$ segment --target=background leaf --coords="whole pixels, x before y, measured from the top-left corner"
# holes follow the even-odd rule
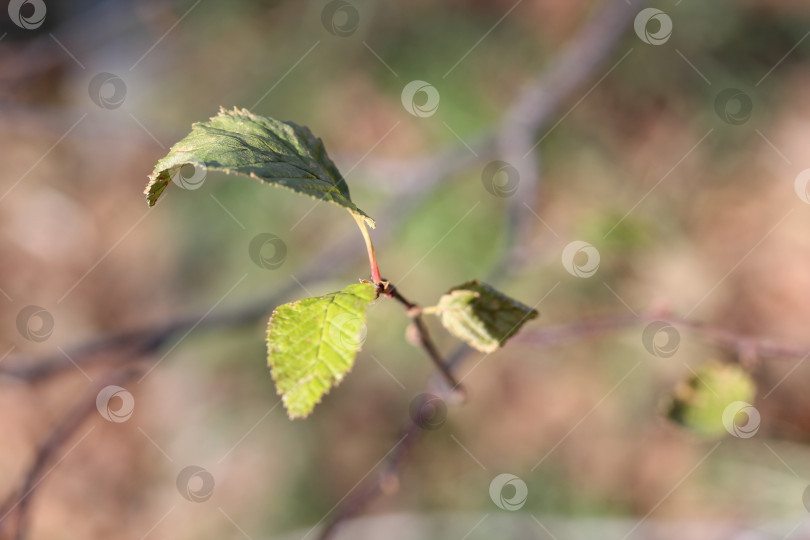
[[[270,317],[267,334],[268,364],[288,414],[292,418],[305,417],[331,388],[337,385],[351,369],[357,352],[361,348],[364,337],[365,323],[365,308],[377,297],[375,284],[361,283],[348,286],[341,291],[318,297],[313,297],[279,306]]]
[[[717,436],[735,432],[748,423],[747,419],[734,418],[739,412],[746,413],[746,407],[740,407],[736,404],[749,405],[753,401],[756,391],[756,386],[750,375],[737,364],[721,364],[717,362],[710,362],[698,369],[695,375],[679,385],[676,389],[669,404],[667,414],[670,419],[702,435],[709,436]],[[744,436],[748,434],[743,430],[736,436]]]
[[[506,340],[518,332],[524,323],[538,316],[538,312],[507,296],[488,285],[474,280],[453,288],[441,297],[434,311],[439,314],[441,322],[450,333],[482,352],[492,352],[504,344]]]
[[[363,217],[370,226],[374,228],[374,221],[351,201],[348,185],[326,152],[322,141],[314,136],[307,127],[253,114],[245,109],[226,110],[221,108],[218,115],[208,121],[193,124],[191,133],[171,148],[168,155],[158,162],[145,191],[149,205],[153,206],[176,174],[187,164],[227,173],[245,175],[273,185],[281,186],[317,199],[327,200]]]

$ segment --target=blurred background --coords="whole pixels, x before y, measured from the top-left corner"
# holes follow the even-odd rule
[[[683,537],[800,537],[806,529],[810,455],[809,367],[802,356],[746,358],[757,386],[758,429],[753,437],[699,435],[664,418],[667,396],[708,361],[735,362],[738,356],[684,329],[663,356],[644,344],[644,323],[541,350],[531,338],[545,326],[604,316],[633,316],[662,309],[741,334],[810,346],[805,323],[810,317],[810,206],[807,144],[810,137],[810,6],[801,0],[683,1],[606,7],[626,14],[602,21],[617,28],[617,39],[591,43],[600,58],[530,134],[531,148],[504,147],[500,133],[526,87],[554,85],[567,76],[563,70],[541,78],[572,42],[590,50],[580,33],[600,2],[555,0],[251,1],[12,0],[0,15],[0,149],[0,368],[27,368],[48,357],[73,362],[72,351],[88,339],[190,317],[192,323],[144,356],[112,350],[31,383],[8,373],[0,377],[0,490],[13,503],[37,451],[74,406],[96,393],[114,366],[135,365],[140,371],[122,385],[113,421],[94,409],[53,449],[27,507],[29,538],[299,538],[323,521],[395,445],[411,404],[435,371],[426,356],[403,339],[408,320],[397,304],[381,300],[370,309],[366,342],[349,377],[306,420],[288,421],[266,367],[264,327],[274,304],[329,292],[369,275],[361,237],[343,210],[247,179],[211,173],[186,189],[171,184],[157,208],[148,209],[142,192],[155,163],[198,122],[233,106],[311,127],[347,178],[355,202],[379,222],[374,237],[382,271],[409,299],[428,306],[450,287],[478,277],[541,312],[510,345],[490,356],[468,352],[458,370],[470,397],[422,435],[393,490],[366,509],[378,519],[397,513],[375,536],[346,530],[346,539],[413,533],[413,520],[426,519],[415,538]],[[504,472],[519,477],[504,497],[518,500],[521,482],[529,492],[518,511],[500,508],[489,489]],[[246,324],[210,327],[210,321],[267,298]],[[458,343],[429,320],[438,347],[449,355]],[[260,235],[274,240],[255,251],[250,243]]]

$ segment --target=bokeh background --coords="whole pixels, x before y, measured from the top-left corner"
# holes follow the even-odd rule
[[[810,314],[810,208],[803,171],[810,166],[810,6],[799,0],[654,2],[672,24],[671,36],[658,18],[639,34],[630,23],[599,65],[534,136],[531,176],[487,178],[485,166],[501,156],[479,144],[502,126],[510,106],[577,35],[599,2],[547,0],[329,1],[105,1],[26,2],[0,13],[0,132],[3,161],[0,183],[0,368],[18,368],[63,355],[87,339],[184,318],[216,317],[266,297],[287,301],[331,291],[369,275],[361,238],[345,211],[246,179],[211,173],[192,191],[171,185],[159,206],[148,210],[142,192],[155,162],[197,122],[233,105],[311,127],[347,177],[354,201],[381,224],[375,236],[381,269],[410,299],[428,306],[451,286],[479,276],[541,312],[520,338],[492,356],[469,352],[459,369],[470,398],[420,439],[390,494],[375,501],[366,513],[399,516],[373,538],[405,534],[417,520],[451,516],[449,528],[413,537],[649,537],[651,525],[669,524],[660,537],[777,538],[807,534],[804,492],[810,481],[809,369],[803,357],[750,358],[761,422],[754,438],[701,436],[663,418],[666,396],[707,361],[737,361],[737,355],[683,329],[674,355],[658,358],[642,344],[643,323],[549,349],[534,347],[531,336],[550,324],[663,309],[745,335],[805,345]],[[211,328],[204,322],[140,358],[116,350],[32,384],[6,373],[0,379],[0,487],[12,500],[38,448],[64,415],[117,366],[130,363],[141,371],[124,385],[135,401],[131,418],[111,423],[94,411],[52,455],[30,503],[29,538],[299,538],[320,522],[395,445],[411,404],[435,371],[423,353],[402,339],[408,322],[399,305],[381,300],[371,308],[365,345],[350,376],[304,421],[287,420],[265,365],[264,314],[236,327]],[[504,472],[525,481],[529,497],[517,513],[499,509],[490,496],[490,482]],[[578,240],[599,251],[599,267],[589,278],[567,272],[562,249]],[[191,465],[203,468],[216,484],[201,503],[184,499],[177,476]],[[280,266],[264,268],[248,252],[252,238],[269,232],[285,243]],[[404,107],[402,91],[411,80],[426,81],[440,98],[436,108],[424,91]],[[430,321],[439,348],[449,354],[457,343]],[[429,175],[425,162],[443,154],[449,174]],[[582,252],[568,266],[586,265]]]

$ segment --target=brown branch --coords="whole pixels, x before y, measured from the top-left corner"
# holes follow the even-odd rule
[[[596,71],[604,63],[638,8],[622,0],[608,0],[539,77],[523,91],[504,116],[500,129],[474,143],[482,155],[494,154],[517,168],[521,180],[517,192],[509,199],[506,250],[492,275],[501,279],[519,259],[526,229],[522,204],[535,198],[538,188],[540,170],[536,156],[530,152],[537,134],[559,115],[559,110],[584,84],[593,79]],[[545,348],[600,335],[653,320],[661,320],[689,329],[711,342],[734,351],[742,358],[765,356],[802,357],[810,355],[810,349],[747,336],[671,314],[651,312],[637,316],[621,315],[580,321],[548,327],[516,336],[514,342]],[[103,358],[102,353],[127,349],[133,352],[116,361],[125,363],[162,348],[174,338],[194,327],[200,330],[224,329],[249,324],[261,318],[297,287],[291,284],[262,300],[221,315],[204,318],[197,316],[184,317],[151,327],[105,336],[68,349],[69,356],[79,364],[88,364]],[[16,539],[23,539],[32,495],[43,478],[42,471],[93,412],[98,388],[94,388],[66,415],[40,446],[19,491],[0,508],[0,537],[12,511],[17,511]],[[368,503],[396,484],[397,476],[424,428],[418,421],[411,419],[404,428],[401,441],[382,465],[379,473],[341,506],[322,531],[321,539],[331,538],[341,523],[362,511]],[[400,220],[444,178],[473,162],[464,149],[456,149],[415,164],[408,162],[407,185],[413,188],[405,202],[399,200],[383,212],[390,217],[389,224]],[[392,287],[383,291],[404,305],[413,322],[419,341],[451,389],[461,389],[452,373],[469,350],[462,346],[445,362],[430,338],[419,308]],[[26,382],[36,382],[71,369],[74,365],[59,355],[35,359],[19,356],[8,361],[0,373]],[[307,283],[332,274],[338,269],[347,268],[357,257],[360,245],[353,236],[325,251],[307,268],[301,282]],[[115,372],[103,384],[122,384],[136,374],[135,370]],[[378,236],[391,234],[378,231]]]
[[[421,404],[419,413],[412,417],[403,429],[400,438],[383,465],[373,482],[368,482],[342,505],[321,531],[318,540],[327,540],[332,537],[343,522],[361,512],[370,502],[386,492],[394,491],[398,486],[398,472],[403,465],[424,428],[424,421],[422,407],[429,407],[433,404]],[[462,402],[466,396],[464,389],[452,373],[450,362],[444,360],[436,347],[422,318],[422,308],[404,297],[394,285],[387,281],[376,282],[377,294],[392,298],[402,304],[412,322],[418,343],[425,351],[437,369],[454,403]]]
[[[342,523],[358,514],[372,501],[384,494],[395,492],[398,487],[398,472],[405,463],[413,447],[418,440],[422,432],[422,427],[416,422],[411,420],[402,431],[396,446],[383,463],[379,472],[373,482],[369,482],[361,485],[360,490],[356,492],[342,504],[321,531],[318,537],[319,540],[327,540],[333,537]]]
[[[85,366],[100,363],[115,352],[115,363],[125,365],[144,356],[157,352],[193,328],[199,331],[222,330],[252,324],[265,317],[272,309],[297,290],[299,285],[290,283],[264,299],[241,306],[219,315],[204,316],[200,314],[179,317],[157,325],[105,335],[66,348],[67,357],[61,353],[37,357],[19,354],[6,359],[0,369],[0,375],[19,381],[33,384],[75,369],[74,365]],[[471,160],[458,149],[442,153],[421,162],[412,170],[420,179],[381,212],[389,218],[376,229],[377,239],[390,238],[407,216],[440,184],[440,180],[469,165]],[[94,410],[79,404],[62,422],[36,452],[34,461],[19,492],[12,494],[0,510],[0,538],[14,538],[5,534],[12,517],[16,517],[16,538],[24,538],[26,518],[38,477],[43,467],[81,425],[82,420]],[[355,230],[351,230],[344,237],[324,248],[298,276],[299,282],[306,284],[331,276],[336,272],[350,267],[362,252],[362,243],[358,241]],[[406,451],[416,438],[409,435],[392,456]],[[15,504],[17,512],[11,516]]]
[[[521,93],[505,114],[498,130],[484,135],[471,144],[482,157],[500,154],[502,158],[513,161],[516,167],[523,167],[518,193],[511,198],[507,222],[507,246],[514,246],[518,249],[525,244],[516,237],[526,219],[519,204],[531,199],[536,191],[539,172],[531,159],[519,159],[513,149],[531,148],[533,134],[545,127],[559,114],[559,107],[571,99],[571,94],[594,76],[594,70],[606,59],[634,11],[624,0],[606,0],[601,8],[539,77]],[[68,356],[81,366],[95,362],[101,353],[118,350],[133,346],[158,350],[196,324],[199,331],[234,328],[255,322],[265,316],[283,299],[295,291],[299,285],[290,283],[263,300],[238,307],[223,315],[204,318],[199,314],[178,317],[161,324],[94,338],[65,349]],[[407,160],[391,165],[391,160],[368,160],[373,168],[395,169],[399,185],[407,186],[392,203],[380,212],[389,218],[374,231],[378,243],[391,235],[408,214],[439,185],[441,180],[477,162],[466,148],[460,146],[416,161]],[[297,277],[304,285],[328,277],[347,268],[356,261],[363,248],[353,231],[323,250]],[[17,354],[8,358],[0,369],[0,374],[26,382],[38,382],[73,368],[73,364],[60,353],[39,357]],[[510,247],[492,274],[500,277],[516,254]]]
[[[546,327],[541,329],[522,333],[513,338],[512,343],[528,345],[534,348],[549,348],[654,321],[662,321],[695,333],[706,341],[736,354],[740,362],[749,369],[754,367],[752,363],[762,358],[803,358],[810,355],[810,346],[797,345],[766,338],[759,338],[715,326],[705,322],[686,318],[670,312],[655,310],[650,310],[637,315],[614,315],[588,319]]]
[[[558,116],[560,107],[569,101],[573,92],[592,79],[596,70],[608,57],[639,8],[626,0],[605,0],[596,12],[564,49],[538,77],[534,82],[525,89],[505,114],[500,129],[478,142],[488,154],[494,153],[518,170],[519,177],[518,190],[511,198],[508,212],[506,249],[490,275],[495,279],[501,279],[512,270],[521,259],[520,250],[525,244],[526,214],[520,206],[527,200],[533,200],[538,187],[540,171],[534,159],[535,133],[543,129]],[[382,471],[366,483],[366,487],[345,502],[323,529],[320,540],[331,539],[341,523],[359,513],[376,497],[383,492],[383,486],[390,482],[390,476],[400,469],[413,444],[389,456]],[[412,316],[421,343],[446,381],[456,381],[453,372],[470,349],[462,344],[447,362],[442,361],[429,339],[426,346],[423,338],[427,334],[416,307],[399,295],[397,299],[417,316]],[[405,428],[406,433],[419,433],[424,428],[412,419]]]
[[[100,361],[110,352],[123,350],[133,347],[142,350],[145,354],[159,350],[194,327],[197,332],[235,328],[255,323],[267,316],[275,307],[297,291],[300,285],[291,281],[263,299],[233,308],[225,313],[206,316],[202,313],[181,316],[155,325],[103,335],[65,348],[66,356],[60,353],[34,357],[24,354],[13,354],[0,365],[0,375],[26,383],[37,383],[75,368],[74,363],[83,367]],[[391,237],[409,214],[440,185],[440,180],[469,164],[469,159],[462,157],[458,151],[443,153],[417,167],[421,181],[380,211],[389,218],[378,225],[375,235],[379,242]],[[363,252],[363,243],[358,239],[356,231],[352,227],[339,239],[326,245],[308,264],[302,271],[296,273],[299,282],[304,285],[335,276],[336,272],[344,271],[352,266]],[[123,356],[128,362],[131,356]]]
[[[527,201],[536,201],[541,175],[541,161],[537,146],[557,125],[548,126],[560,116],[561,108],[572,101],[572,96],[582,94],[583,89],[601,74],[598,70],[606,64],[620,39],[646,0],[631,2],[627,0],[604,0],[560,53],[553,57],[547,66],[520,94],[504,115],[501,127],[492,141],[497,157],[517,169],[518,181],[515,192],[509,194],[505,246],[505,250],[498,264],[494,265],[490,275],[496,280],[522,261],[533,217],[524,206]],[[532,220],[526,219],[528,213]]]
[[[546,349],[599,336],[655,321],[662,321],[691,331],[709,342],[737,354],[739,363],[751,370],[753,360],[763,357],[803,358],[810,355],[810,346],[800,346],[782,343],[769,339],[756,338],[666,312],[651,310],[638,315],[620,314],[581,320],[546,327],[538,330],[521,333],[512,338],[512,343],[518,345],[528,345],[536,349]],[[403,429],[406,439],[385,461],[381,470],[365,487],[347,500],[322,531],[319,540],[327,540],[333,536],[341,522],[361,512],[373,499],[386,492],[386,486],[398,485],[397,479],[392,477],[400,470],[424,426],[412,417]],[[441,372],[455,380],[453,371],[471,349],[463,345],[446,361],[441,363]],[[418,307],[399,296],[394,292],[393,296],[409,309]]]
[[[391,282],[384,281],[377,284],[379,294],[383,294],[396,300],[404,305],[407,314],[411,319],[418,343],[426,352],[444,379],[454,397],[462,401],[465,397],[464,389],[451,372],[432,340],[428,330],[422,318],[422,307],[407,300]]]
[[[41,483],[46,478],[49,471],[45,473],[45,467],[51,463],[60,449],[71,440],[77,431],[96,410],[96,399],[99,392],[106,386],[124,384],[141,373],[140,369],[119,369],[105,376],[101,382],[89,389],[60,420],[38,447],[33,460],[26,473],[19,489],[9,495],[0,508],[0,538],[23,540],[27,537],[28,518],[33,495]]]

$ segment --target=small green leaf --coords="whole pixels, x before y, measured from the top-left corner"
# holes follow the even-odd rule
[[[363,217],[373,229],[375,222],[352,202],[346,182],[326,152],[322,141],[314,136],[307,127],[252,114],[246,109],[221,110],[208,121],[193,124],[191,133],[171,148],[168,155],[158,162],[145,191],[149,205],[153,206],[173,178],[184,165],[201,166],[208,170],[249,176],[272,185],[281,186],[317,199],[327,200]]]
[[[717,362],[710,362],[698,369],[694,376],[678,385],[667,407],[667,416],[672,420],[702,435],[712,437],[730,433],[742,437],[751,436],[758,426],[758,412],[749,404],[754,400],[756,389],[755,384],[749,374],[737,364],[721,364]],[[746,413],[748,418],[741,419],[735,417],[740,413]],[[751,415],[757,416],[751,420]]]
[[[305,417],[331,388],[337,385],[352,368],[355,356],[362,346],[366,307],[377,297],[375,284],[367,282],[348,286],[341,291],[318,297],[309,298],[279,306],[270,317],[267,333],[268,361],[278,392],[281,396],[290,418]]]
[[[442,323],[450,333],[482,352],[492,352],[501,346],[512,336],[517,333],[524,323],[538,316],[538,312],[507,296],[488,285],[474,280],[455,287],[442,296],[435,308],[425,311],[438,313]]]

